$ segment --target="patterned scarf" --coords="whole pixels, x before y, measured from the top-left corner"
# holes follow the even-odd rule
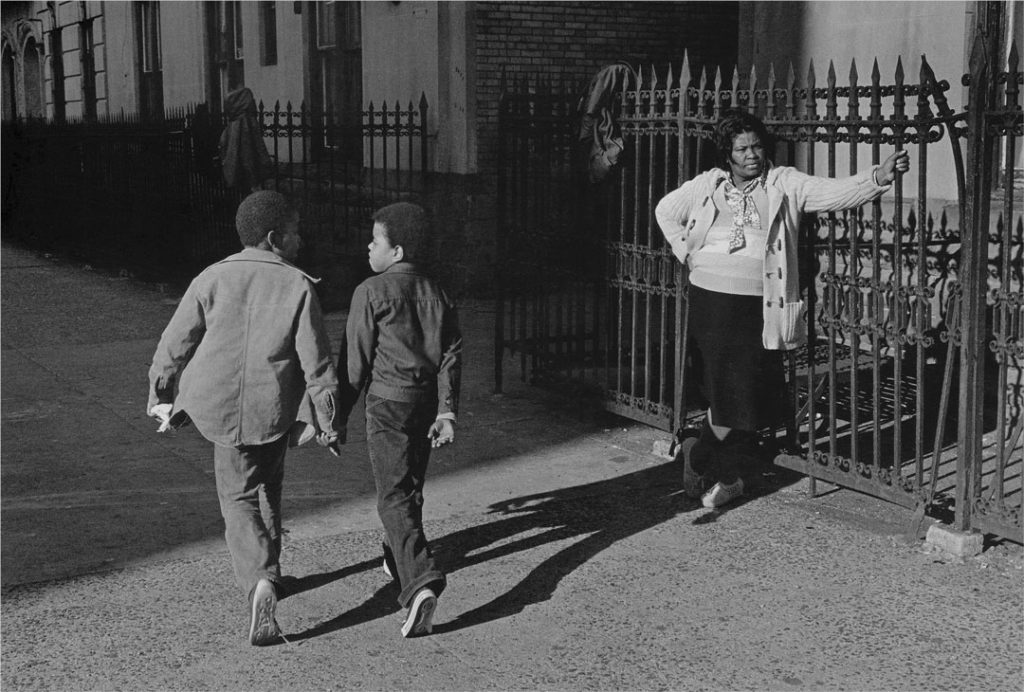
[[[727,203],[733,215],[732,230],[729,242],[729,252],[733,253],[745,247],[746,243],[744,232],[744,227],[749,227],[755,230],[761,230],[761,222],[752,194],[759,184],[766,189],[766,176],[764,175],[751,181],[740,190],[727,178],[724,183],[724,192]]]

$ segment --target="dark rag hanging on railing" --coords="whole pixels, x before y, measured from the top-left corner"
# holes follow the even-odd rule
[[[579,139],[584,149],[585,160],[591,182],[596,183],[601,181],[620,163],[625,146],[621,131],[616,119],[619,113],[621,92],[633,88],[637,81],[635,72],[630,65],[620,62],[602,68],[595,74],[579,104],[581,119]]]
[[[255,98],[250,88],[242,88],[226,94],[224,104],[225,112],[229,120],[220,137],[219,150],[224,178],[228,186],[245,191],[259,189],[263,181],[272,176],[272,162],[263,139],[262,127],[258,120]]]

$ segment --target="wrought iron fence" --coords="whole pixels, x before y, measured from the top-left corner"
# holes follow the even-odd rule
[[[961,325],[951,338],[960,348],[960,414],[957,438],[958,480],[956,492],[956,522],[959,529],[975,528],[1020,540],[1024,539],[1022,503],[1024,468],[1024,228],[1019,193],[1014,184],[1014,163],[1024,136],[1021,90],[1023,80],[1016,43],[1012,43],[1006,63],[999,59],[999,47],[990,30],[978,35],[971,55],[970,72],[961,82],[970,89],[970,108],[954,125],[958,139],[964,139],[967,163],[962,200],[965,222],[959,271],[962,289]],[[992,190],[1000,176],[1004,182],[1002,200],[993,201]]]
[[[808,347],[789,355],[790,404],[784,442],[792,451],[777,460],[818,479],[852,487],[919,510],[954,496],[967,476],[953,468],[960,463],[991,482],[985,506],[965,497],[957,506],[997,507],[999,532],[1020,541],[1021,391],[1020,385],[1021,297],[1020,214],[1008,193],[1001,225],[974,236],[992,241],[981,253],[992,259],[977,270],[994,286],[987,306],[964,318],[962,229],[969,229],[963,205],[933,209],[928,187],[929,151],[951,146],[963,196],[965,171],[958,124],[968,116],[951,113],[944,97],[948,83],[937,80],[923,59],[917,84],[908,84],[900,61],[890,83],[883,83],[877,62],[864,85],[853,63],[844,86],[830,64],[823,86],[817,85],[813,63],[800,83],[791,68],[786,78],[691,70],[685,57],[681,71],[660,75],[653,69],[637,73],[638,88],[623,92],[617,115],[628,155],[619,173],[603,185],[589,184],[579,154],[577,92],[523,79],[509,86],[501,105],[500,236],[504,241],[495,354],[496,383],[500,389],[505,352],[519,356],[521,376],[543,383],[573,384],[601,395],[607,409],[670,431],[680,429],[703,408],[688,372],[685,276],[657,229],[652,213],[660,197],[711,164],[713,128],[724,108],[740,107],[757,113],[778,138],[774,160],[816,175],[847,175],[883,159],[881,147],[912,148],[917,184],[907,191],[899,181],[888,199],[861,208],[804,220],[802,272],[809,308]],[[979,379],[962,380],[961,348],[966,318],[993,332],[986,349],[1000,395],[977,401],[988,414],[986,432],[1001,441],[988,456],[959,449],[963,387],[978,388]],[[1007,85],[985,131],[1004,138],[1011,153],[1020,130],[1016,57],[996,82]],[[1013,179],[1010,158],[1004,174]]]
[[[162,120],[144,120],[137,116],[121,114],[93,122],[12,121],[3,123],[4,232],[38,249],[73,255],[89,262],[160,280],[185,277],[240,247],[234,228],[234,211],[247,192],[229,188],[222,177],[217,142],[226,121],[201,105],[168,110]],[[274,167],[263,185],[289,194],[302,213],[306,260],[323,262],[358,256],[361,269],[370,213],[382,204],[425,192],[428,183],[426,122],[427,104],[424,96],[417,105],[369,105],[359,126],[343,125],[334,113],[276,104],[273,108],[259,107],[258,117]]]

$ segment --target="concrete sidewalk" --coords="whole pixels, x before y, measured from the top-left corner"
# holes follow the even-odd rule
[[[681,495],[678,469],[650,451],[662,432],[558,401],[516,381],[510,360],[505,395],[492,395],[491,304],[466,300],[460,308],[468,352],[457,443],[435,454],[426,490],[425,525],[451,581],[440,603],[433,636],[403,641],[395,588],[380,573],[378,524],[360,416],[354,413],[341,460],[314,446],[290,451],[285,486],[286,570],[298,578],[301,592],[281,603],[278,617],[291,643],[259,650],[246,644],[247,604],[233,583],[213,483],[210,445],[191,429],[161,436],[144,413],[148,360],[177,300],[155,288],[42,257],[5,244],[2,251],[2,670],[4,689],[774,689],[1020,689],[1024,633],[1024,557],[1019,546],[996,544],[974,559],[954,559],[904,536],[906,511],[844,490],[811,500],[798,479],[723,511],[706,511]],[[341,313],[327,317],[335,343],[345,320]]]

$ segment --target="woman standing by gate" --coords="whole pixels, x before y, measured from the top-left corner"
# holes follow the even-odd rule
[[[772,138],[759,118],[739,110],[726,111],[715,130],[723,167],[705,171],[661,199],[654,214],[676,257],[689,266],[689,330],[701,364],[701,388],[710,406],[696,444],[684,449],[684,491],[710,508],[722,506],[744,494],[743,475],[755,469],[758,457],[757,430],[770,423],[783,385],[781,353],[796,348],[805,336],[806,307],[800,295],[797,255],[798,232],[801,213],[840,211],[872,201],[888,190],[895,178],[910,168],[906,150],[896,151],[879,166],[844,179],[809,176],[787,166],[773,166],[766,154]]]

